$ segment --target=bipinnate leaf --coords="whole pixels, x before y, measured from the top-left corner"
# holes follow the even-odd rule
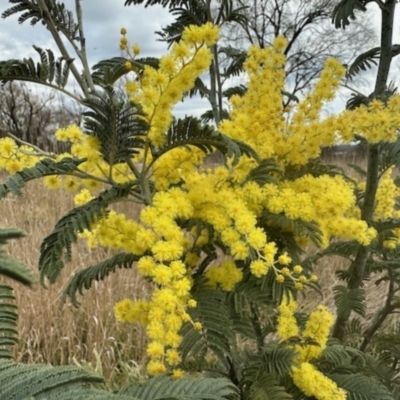
[[[85,229],[90,230],[92,225],[108,214],[107,208],[110,204],[128,196],[136,183],[132,182],[124,185],[117,185],[99,194],[96,198],[85,204],[70,211],[57,222],[52,233],[47,236],[43,241],[40,248],[39,267],[41,274],[41,282],[44,286],[45,277],[53,284],[64,267],[64,262],[70,261],[72,251],[71,246],[78,240],[78,234],[83,232]]]
[[[352,310],[361,316],[365,317],[366,308],[365,299],[365,290],[360,288],[354,289],[349,289],[344,286],[338,285],[333,288],[334,294],[335,305],[336,305],[338,317],[348,318]]]
[[[126,269],[131,268],[134,262],[140,258],[130,253],[119,253],[108,259],[103,261],[96,265],[88,267],[75,273],[68,285],[64,291],[62,298],[64,302],[68,296],[75,307],[79,307],[79,303],[76,297],[77,293],[82,295],[84,289],[89,289],[93,281],[102,281],[111,273],[116,272],[116,268],[122,269],[122,268]]]
[[[239,157],[243,154],[253,158],[258,159],[257,153],[251,147],[244,143],[230,138],[216,131],[212,126],[202,124],[197,118],[191,117],[186,117],[183,119],[178,119],[173,121],[167,133],[167,139],[165,144],[158,148],[153,148],[152,152],[155,159],[160,157],[171,149],[182,147],[193,146],[197,147],[207,154],[212,153],[215,149],[220,151],[225,157],[234,159],[234,163],[238,162]]]
[[[24,232],[20,230],[11,228],[0,228],[0,276],[4,276],[14,280],[18,282],[28,286],[32,286],[35,281],[34,277],[31,270],[24,264],[8,256],[2,247],[11,239],[15,239],[20,238],[25,236]]]
[[[59,161],[56,161],[50,158],[46,158],[41,160],[32,167],[23,169],[23,170],[17,172],[8,179],[5,183],[0,185],[0,200],[10,194],[21,195],[21,191],[27,182],[36,179],[52,175],[67,175],[77,170],[80,164],[86,160],[82,159],[77,159],[66,157]]]
[[[395,400],[394,398],[387,388],[377,381],[361,374],[346,374],[332,373],[327,376],[339,385],[338,386],[347,391],[347,400],[370,400],[374,399],[385,400]]]
[[[294,399],[291,394],[287,393],[284,387],[279,384],[275,376],[267,373],[260,372],[255,375],[248,375],[248,371],[245,373],[241,383],[241,387],[242,387],[246,397],[245,398],[250,400],[290,400]]]
[[[370,0],[340,0],[336,5],[333,11],[332,23],[333,22],[336,28],[345,28],[350,24],[350,20],[356,20],[355,12],[356,10],[365,12],[366,10],[365,4]]]
[[[184,377],[180,379],[174,379],[168,375],[160,375],[141,383],[134,383],[123,389],[119,393],[126,395],[132,395],[138,400],[159,400],[163,399],[174,400],[216,400],[239,399],[238,389],[231,381],[225,378],[216,378],[204,377],[200,375]]]
[[[133,60],[129,60],[123,57],[114,57],[110,59],[102,60],[96,64],[92,67],[93,71],[92,76],[94,84],[99,85],[103,87],[110,86],[112,87],[119,79],[130,72],[130,70],[126,68],[125,64],[128,60],[132,65],[142,71],[146,65],[150,66],[154,68],[158,68],[159,63],[159,59],[152,57],[136,58]]]
[[[88,372],[82,368],[74,366],[61,366],[53,367],[49,365],[37,364],[28,364],[18,363],[13,361],[0,359],[0,398],[10,400],[26,400],[30,399],[43,400],[139,400],[132,396],[120,394],[114,394],[106,390],[96,389],[92,385],[96,385],[103,383],[103,378]]]
[[[376,66],[378,62],[380,53],[380,47],[375,47],[357,56],[353,63],[348,67],[346,75],[347,78],[351,79],[361,71],[366,71],[374,66]]]
[[[32,46],[40,55],[41,62],[36,62],[31,58],[25,58],[21,60],[13,59],[5,61],[0,61],[0,78],[1,82],[14,81],[14,80],[25,81],[42,84],[55,88],[63,88],[67,85],[68,81],[71,63],[75,60],[71,59],[66,60],[66,59],[62,57],[55,58],[54,53],[48,49],[46,51],[36,46]]]
[[[193,324],[189,323],[185,324],[182,330],[183,340],[180,347],[182,355],[183,363],[187,360],[196,360],[197,370],[202,370],[206,362],[206,354],[213,353],[226,370],[229,368],[226,357],[230,354],[230,345],[234,340],[234,333],[232,327],[232,322],[229,317],[229,312],[225,302],[226,294],[220,290],[215,290],[208,286],[203,282],[196,287],[193,297],[197,302],[197,307],[190,310],[190,314],[193,321],[200,321],[203,327],[201,332],[194,328]]]
[[[13,359],[12,348],[18,341],[18,337],[17,324],[18,316],[16,312],[15,298],[13,290],[11,287],[4,285],[0,285],[0,359]]]
[[[106,87],[104,93],[97,93],[84,100],[84,104],[92,110],[83,112],[85,133],[98,138],[100,142],[100,151],[105,161],[111,166],[125,161],[137,153],[143,148],[144,138],[149,127],[142,117],[143,115],[139,106],[136,106],[128,101],[121,100],[112,88]]]
[[[64,3],[53,0],[45,0],[45,4],[52,20],[57,29],[69,35],[74,40],[79,39],[79,26],[74,20],[74,14],[65,7]],[[44,20],[45,16],[37,1],[27,0],[9,0],[9,3],[16,4],[16,5],[6,10],[1,14],[2,18],[6,18],[19,13],[21,14],[17,21],[21,24],[29,20],[32,26],[40,22],[45,23]]]

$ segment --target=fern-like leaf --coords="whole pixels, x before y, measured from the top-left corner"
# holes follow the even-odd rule
[[[47,158],[40,161],[30,168],[25,168],[11,176],[5,183],[0,185],[0,200],[10,193],[17,195],[21,195],[21,191],[27,182],[36,179],[51,175],[66,175],[77,170],[79,165],[86,160],[82,159],[64,158],[59,161],[55,161],[49,158]]]
[[[284,387],[280,386],[277,380],[273,375],[266,373],[262,371],[258,371],[255,374],[253,371],[245,370],[243,378],[241,382],[241,386],[244,393],[244,400],[289,400],[293,399],[292,395],[286,392]]]
[[[125,2],[125,6],[135,4],[133,5],[137,5],[145,3],[145,7],[147,7],[155,5],[160,5],[165,8],[166,6],[170,9],[180,7],[193,0],[126,0]]]
[[[234,340],[234,335],[229,317],[229,313],[225,303],[225,295],[222,291],[213,289],[204,284],[200,284],[193,297],[197,302],[197,307],[190,312],[192,320],[201,322],[203,327],[201,331],[196,330],[191,323],[187,323],[182,329],[183,340],[180,346],[184,362],[188,359],[196,360],[197,370],[201,370],[205,362],[205,357],[207,353],[211,351],[217,358],[223,366],[227,369],[226,357],[230,354],[230,345]]]
[[[150,57],[144,58],[140,58],[132,60],[129,60],[123,57],[114,57],[114,58],[103,60],[93,66],[92,68],[94,71],[92,74],[93,81],[94,83],[103,87],[109,86],[113,86],[116,82],[119,79],[130,72],[125,66],[125,63],[128,61],[135,67],[139,68],[139,70],[143,70],[144,66],[148,65],[154,68],[158,68],[159,63],[159,59]]]
[[[247,52],[245,51],[234,48],[232,46],[223,47],[219,48],[219,52],[220,52],[226,55],[230,61],[229,65],[225,68],[222,75],[228,78],[234,76],[239,76],[243,71],[243,65],[247,57]]]
[[[257,167],[250,171],[246,180],[249,181],[254,181],[261,185],[269,183],[277,183],[277,177],[282,176],[283,172],[277,163],[272,159],[264,159],[266,160],[261,160]]]
[[[247,91],[247,87],[244,85],[241,85],[237,86],[231,87],[223,91],[222,95],[225,97],[227,97],[229,99],[234,95],[243,96]]]
[[[173,42],[178,42],[181,38],[182,33],[185,28],[190,25],[202,25],[208,21],[207,7],[206,7],[205,3],[196,1],[186,1],[182,6],[171,8],[170,5],[171,14],[175,17],[175,21],[165,27],[163,27],[161,31],[155,32],[162,38],[159,40],[167,42],[170,46]]]
[[[360,288],[356,289],[349,289],[344,286],[338,285],[333,288],[334,292],[334,298],[338,316],[346,318],[350,315],[351,311],[353,311],[360,315],[360,316],[365,317],[366,308],[365,299],[365,290]]]
[[[256,152],[249,146],[241,142],[229,138],[215,131],[213,127],[208,125],[202,125],[198,119],[193,117],[185,117],[187,118],[175,120],[168,131],[166,143],[161,147],[157,149],[153,149],[153,157],[157,159],[170,150],[178,147],[195,146],[199,148],[208,155],[216,149],[229,158],[232,157],[237,162],[240,155],[245,154],[253,158],[258,158]]]
[[[64,88],[68,82],[70,66],[74,59],[66,60],[62,57],[55,59],[53,52],[49,49],[45,51],[36,46],[32,46],[39,54],[41,61],[35,64],[35,61],[31,58],[20,60],[13,59],[6,61],[0,61],[0,79],[3,83],[9,81],[17,80],[49,85],[55,88]]]
[[[352,78],[361,71],[365,71],[373,66],[377,66],[377,60],[379,60],[380,52],[380,47],[375,47],[359,55],[349,67],[348,67],[346,75],[347,78],[350,79]]]
[[[393,396],[388,390],[388,389],[378,382],[366,376],[359,374],[329,374],[328,377],[338,384],[338,386],[346,390],[347,394],[347,400],[369,400],[373,399],[386,400],[394,400]]]
[[[76,273],[73,277],[64,291],[63,296],[63,302],[68,296],[75,307],[79,306],[76,296],[78,292],[82,295],[84,289],[88,290],[90,288],[93,281],[102,281],[111,273],[115,272],[117,268],[123,269],[131,268],[134,262],[138,260],[138,257],[130,253],[121,253],[115,255],[109,259],[103,261],[96,265],[88,267]]]
[[[12,287],[0,285],[0,359],[12,359],[12,346],[18,342],[17,333],[18,335],[17,324],[18,316],[15,310],[16,306],[14,303],[15,299]]]
[[[227,379],[223,378],[208,378],[200,376],[192,377],[186,377],[176,380],[167,375],[160,375],[140,384],[134,383],[120,391],[121,394],[130,395],[134,396],[138,400],[159,400],[163,399],[178,400],[217,400],[238,399],[239,397],[237,388]]]
[[[121,394],[113,394],[105,390],[95,389],[90,385],[103,383],[103,379],[100,377],[87,372],[84,369],[73,366],[63,366],[53,367],[49,365],[33,364],[24,364],[6,360],[0,360],[0,398],[10,400],[25,400],[29,399],[42,400],[69,400],[73,399],[92,400],[139,400],[135,397]]]
[[[79,31],[79,26],[74,20],[74,16],[72,12],[67,9],[63,3],[52,0],[45,0],[45,3],[51,17],[57,29],[68,35],[74,40],[78,39]],[[6,10],[2,14],[2,18],[6,18],[16,14],[21,14],[17,21],[21,24],[29,20],[31,25],[35,25],[40,22],[44,23],[44,16],[42,10],[36,1],[28,0],[9,0],[9,2],[16,5]]]
[[[64,262],[71,261],[71,245],[77,241],[78,235],[86,229],[90,229],[93,224],[103,217],[107,215],[107,206],[111,203],[128,196],[134,184],[133,184],[116,186],[103,192],[97,197],[84,205],[73,209],[58,221],[52,233],[45,238],[41,244],[39,262],[39,269],[41,272],[41,281],[43,285],[45,278],[49,279],[50,283],[54,283],[64,266]]]
[[[126,101],[120,100],[112,88],[106,88],[105,94],[100,94],[92,96],[84,101],[84,104],[93,110],[84,112],[84,127],[87,133],[98,138],[101,144],[100,151],[104,159],[111,165],[123,162],[128,158],[131,158],[133,154],[138,153],[143,146],[143,139],[147,132],[148,127],[145,121],[141,118],[142,114],[139,108]]]
[[[7,242],[8,240],[22,237],[26,235],[21,230],[9,228],[2,228],[0,231],[0,276],[4,276],[12,279],[18,282],[28,286],[32,286],[35,281],[34,277],[30,269],[26,265],[19,262],[9,257],[5,252],[3,247]]]
[[[349,99],[346,104],[346,109],[350,110],[354,110],[359,107],[368,105],[370,101],[370,97],[359,93],[352,93]]]
[[[183,95],[186,97],[192,98],[196,95],[199,95],[201,99],[202,98],[209,96],[210,92],[210,91],[205,84],[202,79],[198,77],[198,78],[195,79],[194,86],[187,92]]]
[[[356,20],[355,14],[355,10],[365,12],[366,8],[365,5],[371,0],[342,0],[334,7],[332,21],[335,25],[336,28],[345,28],[350,24],[350,20]]]

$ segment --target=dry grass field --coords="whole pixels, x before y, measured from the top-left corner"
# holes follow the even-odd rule
[[[31,290],[13,283],[18,301],[20,319],[19,323],[20,343],[15,348],[15,356],[17,360],[27,362],[43,362],[55,365],[72,363],[74,358],[79,361],[84,360],[95,365],[96,360],[93,350],[100,355],[105,378],[113,380],[117,379],[122,368],[118,360],[123,360],[135,369],[144,359],[145,338],[143,330],[137,326],[118,324],[115,319],[112,311],[113,303],[125,297],[140,298],[146,297],[146,283],[141,280],[134,270],[120,270],[104,282],[96,284],[80,298],[82,304],[78,310],[67,301],[64,305],[60,300],[63,290],[74,271],[99,262],[109,255],[106,250],[89,250],[83,242],[74,247],[73,262],[68,265],[58,282],[46,290],[38,284]],[[27,185],[22,198],[10,197],[0,202],[1,226],[22,228],[27,234],[25,238],[11,242],[8,248],[10,255],[30,266],[37,275],[37,264],[40,244],[44,237],[51,232],[59,217],[73,207],[73,196],[66,191],[50,192],[38,182],[33,182]],[[332,287],[337,283],[334,270],[344,267],[340,258],[323,259],[316,267],[323,293],[322,297],[314,292],[308,294],[306,299],[302,301],[301,306],[306,311],[313,309],[317,304],[324,303],[334,312]],[[385,292],[384,287],[375,288],[373,284],[366,286],[370,308],[368,312],[372,313],[383,301]],[[131,216],[136,210],[123,209]],[[386,325],[394,323],[392,318]]]
[[[141,280],[133,270],[120,270],[104,282],[96,283],[80,298],[81,306],[77,309],[68,302],[61,303],[62,291],[75,271],[94,264],[110,256],[111,253],[101,249],[91,250],[83,243],[79,243],[73,250],[73,262],[67,265],[58,282],[46,290],[38,283],[33,291],[13,282],[19,307],[19,326],[20,342],[15,348],[15,356],[18,361],[50,363],[54,365],[72,363],[74,357],[77,361],[84,360],[95,365],[94,349],[101,357],[104,375],[111,380],[121,370],[117,360],[123,360],[133,367],[143,362],[145,344],[145,337],[141,327],[121,324],[116,321],[112,311],[113,304],[126,297],[135,298],[142,298],[146,296],[146,283]],[[73,195],[65,191],[51,192],[44,188],[40,182],[32,182],[25,188],[23,197],[10,197],[0,202],[1,226],[22,228],[27,234],[25,238],[12,241],[8,247],[9,255],[29,265],[38,277],[37,266],[40,244],[44,237],[50,233],[58,219],[73,207]],[[3,278],[2,283],[9,283]],[[131,210],[125,210],[129,215]]]

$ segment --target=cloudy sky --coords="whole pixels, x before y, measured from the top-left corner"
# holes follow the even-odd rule
[[[159,56],[166,52],[167,47],[164,43],[157,41],[157,37],[154,32],[171,22],[172,18],[165,9],[160,6],[145,8],[141,6],[124,6],[125,0],[81,0],[84,17],[84,23],[89,63],[93,66],[97,61],[120,55],[119,45],[120,33],[120,28],[125,27],[128,31],[128,37],[131,43],[136,42],[140,44],[143,56]],[[17,21],[17,16],[13,16],[6,19],[0,19],[0,60],[29,57],[37,58],[37,54],[32,47],[32,43],[44,49],[50,48],[59,54],[48,31],[40,24],[33,27],[26,22],[20,26]],[[178,117],[187,114],[200,114],[209,107],[205,101],[193,99],[177,108]],[[400,6],[398,12],[395,29],[397,42],[400,42]],[[0,0],[0,14],[12,5],[6,0]],[[67,8],[74,10],[75,0],[63,0]],[[400,75],[399,60],[393,71],[396,76]],[[342,108],[339,101],[336,106]]]
[[[127,37],[131,43],[137,42],[141,48],[141,57],[153,56],[158,57],[167,52],[167,44],[157,41],[156,31],[174,20],[167,11],[160,6],[145,8],[141,6],[124,6],[125,0],[113,0],[110,8],[110,0],[82,0],[85,32],[89,62],[92,65],[101,60],[121,55],[119,44],[121,27],[125,27],[128,31]],[[4,19],[0,19],[0,61],[14,58],[19,59],[26,57],[31,57],[37,61],[38,55],[32,47],[32,43],[44,49],[50,48],[58,55],[59,53],[54,44],[50,34],[40,23],[33,27],[27,22],[21,25],[17,23],[19,18],[15,15]],[[209,108],[207,103],[200,99],[192,99],[189,103],[177,105],[177,116],[183,116],[190,113],[200,114]],[[0,14],[10,6],[7,0],[0,0]],[[68,9],[74,10],[76,0],[63,0]]]

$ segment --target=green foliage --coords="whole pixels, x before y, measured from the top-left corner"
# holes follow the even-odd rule
[[[0,228],[0,275],[10,278],[16,281],[28,286],[32,286],[35,280],[31,271],[27,266],[7,256],[3,248],[3,247],[8,241],[8,240],[20,238],[26,235],[23,232],[17,229],[7,228]]]
[[[272,159],[266,159],[260,161],[257,167],[251,170],[246,179],[246,181],[253,181],[257,183],[261,186],[268,183],[277,183],[277,177],[282,177],[283,172],[276,161]]]
[[[299,256],[303,251],[297,244],[294,236],[302,236],[307,238],[317,245],[321,244],[321,231],[316,222],[307,222],[300,219],[293,219],[289,218],[284,214],[275,214],[265,211],[260,218],[260,224],[267,231],[271,232],[270,234],[271,238],[277,242],[280,247],[286,251],[289,251],[291,256],[294,257],[296,263]]]
[[[11,287],[3,285],[0,285],[0,360],[5,359],[12,359],[12,346],[18,342],[17,335],[17,322],[18,316],[16,312],[16,307],[14,303],[15,298]],[[1,276],[1,270],[0,273]]]
[[[228,66],[224,68],[222,75],[227,77],[238,76],[243,72],[243,65],[247,57],[247,52],[239,49],[237,49],[231,46],[224,46],[219,49],[221,53],[225,54],[230,62]]]
[[[377,65],[377,60],[379,60],[380,52],[380,47],[375,47],[357,56],[353,63],[349,66],[347,72],[346,77],[350,79],[357,75],[361,71],[366,71],[372,67]]]
[[[156,5],[160,5],[163,7],[167,7],[170,9],[181,7],[192,1],[189,0],[126,0],[124,5],[137,5],[145,3],[145,7]]]
[[[94,388],[92,386],[103,382],[102,378],[87,372],[84,369],[73,366],[65,366],[53,367],[49,365],[33,364],[23,364],[8,360],[0,360],[0,384],[1,390],[0,394],[2,399],[13,400],[24,400],[33,398],[36,400],[48,400],[52,399],[67,400],[73,399],[102,400],[138,400],[134,397],[121,394],[113,394],[107,391]]]
[[[35,50],[39,53],[41,61],[35,64],[34,60],[31,58],[20,60],[16,60],[0,61],[0,79],[4,84],[4,82],[16,80],[21,81],[26,81],[44,84],[58,88],[63,88],[67,85],[70,70],[70,66],[73,60],[65,60],[62,56],[56,59],[52,51],[48,50],[45,51],[38,47],[33,46]]]
[[[105,87],[111,87],[122,77],[130,72],[125,66],[125,63],[129,60],[123,57],[113,57],[113,58],[105,60],[100,61],[92,67],[93,71],[92,76],[94,83],[100,86]],[[158,58],[149,57],[145,58],[140,58],[128,61],[134,66],[142,70],[146,64],[154,68],[158,68],[159,62]]]
[[[334,292],[334,298],[338,316],[348,317],[352,310],[363,317],[365,317],[366,308],[365,299],[365,290],[360,288],[354,289],[350,289],[344,286],[338,285],[333,288]]]
[[[345,28],[350,24],[350,20],[356,20],[355,14],[355,10],[365,12],[366,8],[365,5],[372,0],[341,0],[334,8],[332,20],[336,28]]]
[[[71,261],[72,244],[76,242],[78,238],[78,233],[82,233],[86,229],[90,230],[92,224],[108,214],[107,208],[110,204],[128,196],[131,191],[134,190],[135,183],[131,183],[126,185],[117,185],[101,193],[94,199],[82,206],[73,209],[58,221],[52,233],[47,236],[43,241],[40,248],[39,267],[41,274],[41,281],[43,285],[45,278],[49,279],[50,283],[54,283],[64,266],[64,262]]]
[[[245,154],[253,158],[257,159],[257,154],[251,147],[239,141],[231,139],[226,136],[219,133],[211,126],[207,125],[202,125],[197,118],[189,117],[185,117],[187,118],[175,120],[171,125],[167,133],[167,139],[165,144],[161,147],[157,149],[153,149],[153,157],[157,159],[172,149],[180,147],[185,147],[190,145],[198,147],[207,154],[211,153],[216,149],[222,152],[228,158],[234,157],[234,162],[237,162],[240,155]]]
[[[11,287],[4,285],[0,285],[0,359],[12,359],[12,346],[18,342],[17,335],[17,322],[18,316],[16,312],[15,298]],[[32,286],[35,281],[32,273],[27,266],[7,256],[3,248],[9,240],[23,237],[24,233],[20,230],[9,228],[0,228],[0,276],[5,276],[27,286]]]
[[[360,374],[345,374],[336,373],[328,375],[332,380],[336,382],[339,386],[347,391],[347,400],[368,400],[372,399],[389,400],[394,400],[392,394],[382,385],[368,377]]]
[[[84,101],[84,104],[94,111],[83,112],[85,133],[98,138],[101,144],[100,151],[103,157],[110,166],[124,161],[139,151],[143,146],[143,140],[148,128],[146,122],[141,118],[142,114],[139,107],[127,101],[121,100],[117,95],[113,89],[106,88],[105,93],[93,95]]]
[[[73,305],[77,308],[80,304],[76,298],[77,292],[82,295],[84,289],[89,290],[93,281],[102,281],[111,273],[116,272],[117,268],[122,269],[132,268],[133,263],[138,260],[138,257],[130,253],[119,253],[106,260],[99,263],[97,265],[91,266],[77,272],[72,278],[70,282],[63,292],[63,300],[69,297]]]
[[[134,383],[121,390],[119,394],[129,395],[133,395],[136,400],[159,400],[163,399],[176,400],[212,400],[239,399],[237,388],[227,378],[213,378],[198,376],[186,377],[176,380],[167,375],[160,375],[149,380],[143,383]]]
[[[63,3],[53,0],[45,0],[45,3],[54,22],[58,30],[69,33],[72,38],[77,39],[79,38],[79,26],[74,20],[73,13],[67,9]],[[37,1],[27,0],[9,0],[9,3],[16,5],[8,9],[2,13],[2,18],[6,18],[16,14],[21,13],[21,14],[17,21],[21,24],[29,20],[30,20],[31,25],[35,25],[40,22],[43,22],[43,13],[37,3]]]
[[[162,28],[162,30],[156,33],[162,38],[159,40],[167,42],[170,46],[173,42],[178,42],[181,38],[182,33],[185,27],[191,25],[202,25],[208,21],[207,8],[203,2],[199,1],[185,1],[180,7],[172,8],[170,2],[169,8],[171,9],[171,13],[176,17],[175,21],[167,26]]]
[[[273,375],[260,371],[256,374],[251,374],[250,376],[246,376],[246,370],[245,372],[245,376],[242,383],[242,389],[244,393],[244,399],[249,400],[290,400],[294,398],[290,394],[286,392],[285,388],[280,385],[277,380]]]
[[[77,171],[78,167],[84,160],[82,159],[64,158],[60,161],[56,161],[50,158],[46,158],[41,160],[32,167],[30,168],[25,168],[11,176],[5,183],[0,185],[0,200],[9,194],[22,195],[22,189],[26,183],[32,180],[52,175],[69,175]]]
[[[181,345],[181,350],[183,362],[195,360],[195,370],[200,371],[204,370],[207,355],[211,352],[218,361],[223,369],[228,370],[229,366],[227,359],[232,350],[231,346],[235,341],[234,335],[228,309],[225,303],[226,294],[220,290],[216,290],[207,286],[205,283],[196,287],[196,291],[192,296],[197,302],[198,306],[190,311],[192,319],[202,323],[203,328],[200,332],[190,323],[185,324],[182,330],[183,341]]]

